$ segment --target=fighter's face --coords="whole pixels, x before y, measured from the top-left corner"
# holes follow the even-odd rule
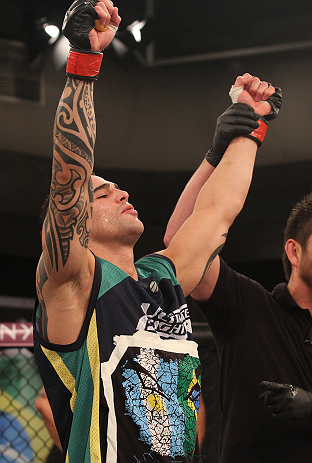
[[[94,193],[94,198],[90,241],[95,240],[104,244],[109,242],[120,241],[134,244],[142,233],[144,229],[142,222],[138,218],[138,214],[132,205],[128,202],[129,196],[127,192],[119,189],[117,185],[111,182],[107,181],[100,177],[92,176],[93,189]]]

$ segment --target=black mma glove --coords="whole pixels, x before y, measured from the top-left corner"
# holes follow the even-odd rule
[[[241,134],[249,134],[259,127],[259,123],[257,121],[259,117],[254,111],[252,107],[244,103],[234,103],[225,112],[218,117],[214,136],[212,144],[206,156],[206,160],[213,166],[216,167],[220,161],[234,135]]]
[[[272,94],[266,101],[270,104],[271,108],[271,113],[262,117],[267,121],[270,121],[276,118],[278,114],[282,104],[282,92],[280,88],[279,87],[275,87],[275,93]]]
[[[89,33],[95,26],[95,20],[98,19],[98,15],[94,8],[99,0],[76,0],[71,6],[66,13],[62,27],[63,35],[69,40],[70,46],[70,50],[67,61],[66,75],[78,78],[96,80],[99,73],[103,56],[104,53],[92,51],[89,39]]]
[[[267,115],[262,116],[258,115],[259,128],[249,134],[246,135],[246,137],[250,138],[257,142],[259,148],[261,146],[266,134],[268,122],[276,118],[280,109],[282,102],[282,93],[280,88],[275,87],[275,92],[265,101],[270,104],[271,108],[271,113]]]
[[[301,418],[312,418],[312,394],[310,392],[289,384],[282,384],[273,382],[263,381],[259,385],[265,390],[259,397],[268,407],[273,416],[278,419]]]

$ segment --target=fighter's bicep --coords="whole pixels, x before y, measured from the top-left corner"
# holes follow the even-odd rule
[[[187,220],[172,240],[167,249],[161,253],[168,256],[175,264],[177,274],[177,278],[182,287],[185,296],[191,293],[203,280],[212,263],[221,250],[225,242],[229,225],[216,214],[213,213],[209,214],[200,214]]]

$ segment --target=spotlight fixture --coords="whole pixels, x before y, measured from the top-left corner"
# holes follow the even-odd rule
[[[129,53],[135,56],[143,65],[146,60],[147,49],[153,40],[154,36],[153,26],[154,22],[154,0],[130,0],[119,0],[118,5],[119,14],[123,18],[115,37],[112,42],[112,46],[118,58],[122,58]]]
[[[141,21],[136,20],[133,23],[127,26],[126,28],[133,36],[136,42],[141,42],[142,38],[141,31],[145,25],[146,24],[146,20],[145,19]]]
[[[30,31],[28,39],[29,61],[33,67],[38,67],[38,71],[42,67],[43,55],[47,47],[53,45],[57,40],[59,38],[60,32],[59,28],[51,22],[48,22],[47,17],[42,17],[35,21]]]
[[[48,23],[44,23],[42,26],[44,30],[48,35],[50,38],[48,42],[51,45],[58,39],[60,32],[59,28],[56,26],[52,24]]]

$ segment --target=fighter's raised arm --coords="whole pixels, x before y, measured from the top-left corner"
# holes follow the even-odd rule
[[[42,335],[54,343],[64,343],[62,330],[66,331],[66,343],[73,342],[80,330],[92,286],[94,267],[94,259],[88,248],[91,220],[93,193],[91,178],[94,162],[93,157],[96,133],[93,97],[93,83],[99,72],[103,55],[102,50],[110,44],[121,20],[117,9],[109,0],[85,2],[77,0],[66,13],[63,26],[63,32],[70,42],[70,49],[66,70],[68,78],[56,112],[54,127],[52,179],[48,204],[42,231],[42,253],[37,269],[37,292],[42,311]]]
[[[164,239],[164,243],[167,247],[171,240],[188,217],[192,214],[199,191],[218,165],[232,138],[238,134],[248,134],[258,127],[257,118],[254,112],[244,103],[237,103],[231,105],[227,110],[218,117],[214,136],[212,144],[207,153],[205,158],[184,189],[168,222]]]
[[[239,131],[226,150],[226,143],[223,150],[217,154],[217,163],[222,159],[216,170],[211,175],[211,170],[203,163],[184,191],[171,219],[166,234],[165,241],[168,246],[167,250],[161,252],[173,260],[177,269],[177,277],[186,296],[193,291],[203,279],[207,270],[224,245],[229,227],[243,206],[251,181],[256,151],[258,146],[262,143],[267,125],[266,120],[259,116],[266,116],[271,119],[272,106],[265,101],[275,92],[275,88],[248,74],[238,77],[231,91],[233,102],[243,103],[244,109],[250,112],[251,124],[258,118],[260,123],[258,129],[254,130],[250,129],[250,134],[245,129],[241,131],[245,136],[239,136]],[[188,212],[191,216],[184,222],[186,215],[179,212],[184,209],[184,200],[186,200]],[[212,160],[210,152],[208,161]],[[192,199],[194,208],[192,213]],[[216,160],[215,154],[212,162]]]

